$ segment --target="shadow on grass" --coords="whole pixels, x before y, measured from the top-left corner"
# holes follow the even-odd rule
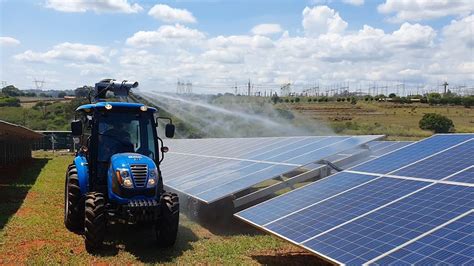
[[[251,257],[260,263],[260,264],[265,265],[280,265],[284,266],[293,265],[314,265],[327,266],[331,265],[331,264],[321,259],[314,255],[310,254],[306,252],[284,252],[276,254],[270,254],[254,255]]]
[[[240,235],[244,234],[247,235],[259,235],[263,233],[255,228],[241,221],[233,216],[234,212],[234,207],[232,198],[226,198],[210,204],[203,203],[185,196],[180,196],[181,211],[191,220],[198,223],[215,235],[225,236]]]
[[[155,236],[155,232],[151,226],[137,225],[114,224],[109,226],[103,248],[95,253],[93,254],[106,257],[110,256],[114,256],[118,254],[119,250],[124,250],[135,256],[140,262],[147,263],[162,263],[171,262],[177,257],[187,250],[193,249],[191,243],[197,241],[198,238],[191,229],[180,225],[176,242],[174,246],[167,248],[162,248],[158,247]]]
[[[50,159],[46,158],[34,158],[30,160],[21,162],[5,168],[0,168],[0,230],[2,230],[10,218],[15,214],[22,204],[31,187],[33,186],[40,172]]]

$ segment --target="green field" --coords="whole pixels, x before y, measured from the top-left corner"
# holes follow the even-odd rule
[[[0,184],[0,264],[80,264],[100,263],[115,264],[135,264],[139,263],[166,264],[274,264],[286,265],[307,264],[322,264],[319,259],[307,252],[273,236],[267,235],[235,220],[231,224],[213,228],[201,226],[182,215],[177,243],[174,248],[164,249],[156,248],[153,232],[149,229],[132,226],[114,226],[110,228],[104,250],[98,255],[90,255],[85,250],[82,236],[67,231],[63,224],[63,203],[64,171],[73,158],[71,154],[60,155],[43,152],[35,154],[33,161],[20,171],[14,170],[3,174]]]
[[[346,102],[342,103],[329,102],[327,103],[306,103],[292,104],[286,105],[295,112],[299,113],[309,119],[313,119],[317,121],[322,121],[330,126],[336,133],[349,135],[360,134],[385,134],[389,140],[417,140],[434,134],[429,131],[421,130],[418,124],[423,115],[427,113],[437,113],[445,116],[452,120],[455,126],[455,132],[459,133],[474,132],[474,109],[460,106],[433,106],[426,104],[406,104],[384,103],[373,103],[359,102],[355,105]]]

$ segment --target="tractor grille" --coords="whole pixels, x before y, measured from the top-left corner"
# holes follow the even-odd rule
[[[148,172],[147,165],[141,164],[133,164],[132,166],[131,164],[131,169],[132,175],[134,179],[135,185],[138,187],[144,187],[146,183],[147,179]]]

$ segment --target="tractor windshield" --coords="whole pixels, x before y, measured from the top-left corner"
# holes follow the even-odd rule
[[[111,156],[118,153],[133,152],[147,156],[154,160],[156,155],[154,133],[153,116],[147,113],[108,112],[101,115],[99,122],[99,139],[98,160],[102,162],[108,162]]]

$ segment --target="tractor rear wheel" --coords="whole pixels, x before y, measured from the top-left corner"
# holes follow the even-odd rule
[[[67,172],[66,177],[65,185],[64,206],[64,222],[67,229],[73,232],[81,231],[83,227],[84,215],[84,202],[82,198],[79,183],[77,172],[75,165],[70,165]]]
[[[173,245],[176,241],[179,223],[179,199],[177,194],[168,192],[165,192],[161,198],[161,216],[159,220],[156,225],[156,235],[159,247],[169,247]]]
[[[95,251],[101,247],[105,236],[107,220],[107,215],[105,207],[105,198],[103,194],[95,192],[91,192],[86,195],[85,208],[85,212],[84,231],[86,250],[90,252]]]

